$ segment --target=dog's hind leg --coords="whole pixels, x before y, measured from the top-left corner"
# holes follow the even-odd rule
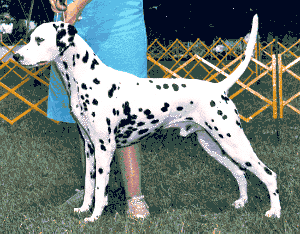
[[[244,133],[241,129],[235,131],[234,134],[224,134],[224,132],[231,132],[230,125],[224,125],[223,134],[219,133],[222,131],[218,131],[219,135],[216,134],[216,139],[220,145],[231,158],[240,165],[256,175],[266,186],[269,192],[271,204],[271,209],[266,212],[265,216],[269,217],[271,216],[280,217],[281,207],[280,208],[279,192],[277,186],[276,173],[267,167],[257,156],[253,150],[249,141]]]
[[[232,174],[236,180],[238,184],[240,192],[240,198],[233,203],[232,205],[234,205],[236,209],[237,208],[243,207],[246,203],[248,199],[247,192],[247,182],[245,176],[244,177],[245,172],[237,165],[227,157],[226,153],[222,150],[217,142],[210,135],[206,130],[202,130],[200,131],[196,131],[199,143],[206,151],[211,156],[228,169],[229,169]]]

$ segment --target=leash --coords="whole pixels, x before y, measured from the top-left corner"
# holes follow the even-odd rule
[[[29,14],[27,19],[26,32],[25,36],[25,40],[27,40],[27,36],[29,31],[29,24],[31,19],[32,13],[34,2],[34,0],[32,0]]]
[[[68,3],[67,5],[67,0],[65,2],[66,8],[64,10],[60,10],[61,12],[59,13],[54,13],[56,14],[56,18],[55,22],[59,21],[62,17],[62,21],[65,22],[66,18],[65,17],[65,12],[67,9]],[[82,9],[79,13],[79,15],[76,19],[75,23],[81,20],[82,19],[81,12],[82,14]],[[57,6],[57,2],[60,1],[64,1],[62,0],[56,0],[56,4]],[[60,18],[59,15],[60,14],[62,13],[62,15]]]
[[[66,7],[66,9],[61,11],[61,13],[54,13],[56,14],[56,18],[55,22],[60,21],[61,17],[62,19],[62,21],[65,22],[65,12],[67,9]],[[56,0],[56,4],[57,6],[57,2],[60,0]],[[67,0],[65,2],[66,5],[68,5],[67,2]],[[62,14],[62,15],[60,18],[59,15]]]

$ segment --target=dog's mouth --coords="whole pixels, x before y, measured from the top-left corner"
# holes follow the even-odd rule
[[[22,66],[28,69],[31,68],[42,66],[47,64],[49,62],[47,61],[42,61],[40,62],[36,63],[38,64],[29,65],[25,65],[23,64]]]
[[[37,63],[38,66],[42,66],[48,63],[48,61],[42,61]]]

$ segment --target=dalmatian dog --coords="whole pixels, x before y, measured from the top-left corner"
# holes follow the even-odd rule
[[[153,78],[155,79],[141,79],[128,73],[115,70],[103,64],[90,47],[78,34],[74,26],[61,22],[55,22],[45,23],[37,27],[31,36],[31,41],[17,52],[13,57],[17,61],[23,66],[32,67],[51,61],[55,61],[60,71],[69,98],[71,113],[78,124],[85,141],[86,165],[85,190],[83,205],[79,208],[74,208],[75,213],[88,211],[95,195],[95,207],[91,217],[85,218],[85,221],[93,221],[100,217],[104,208],[107,204],[107,195],[105,191],[109,179],[110,165],[115,149],[132,145],[159,129],[166,128],[180,128],[180,136],[186,136],[195,132],[202,147],[216,160],[231,171],[239,186],[240,196],[233,204],[236,208],[243,207],[248,200],[247,191],[247,182],[243,172],[247,169],[256,175],[267,187],[270,195],[271,209],[266,212],[267,217],[280,217],[281,208],[275,173],[264,164],[256,155],[242,129],[238,112],[233,102],[227,97],[227,91],[241,76],[249,64],[255,44],[258,26],[258,18],[256,14],[253,19],[251,35],[245,54],[245,59],[235,71],[223,81],[219,83],[214,83],[198,80]]]

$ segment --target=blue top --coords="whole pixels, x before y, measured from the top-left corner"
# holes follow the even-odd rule
[[[143,0],[92,0],[84,9],[81,14],[82,18],[80,21],[75,23],[78,34],[87,42],[104,64],[117,70],[130,73],[142,78],[147,78],[147,59],[146,55],[147,49],[147,41],[143,10]],[[70,113],[68,97],[61,81],[58,77],[60,74],[51,68],[48,101],[47,117],[59,121],[73,123],[75,122]],[[56,13],[54,19],[56,21]],[[72,0],[68,3],[74,2]]]

